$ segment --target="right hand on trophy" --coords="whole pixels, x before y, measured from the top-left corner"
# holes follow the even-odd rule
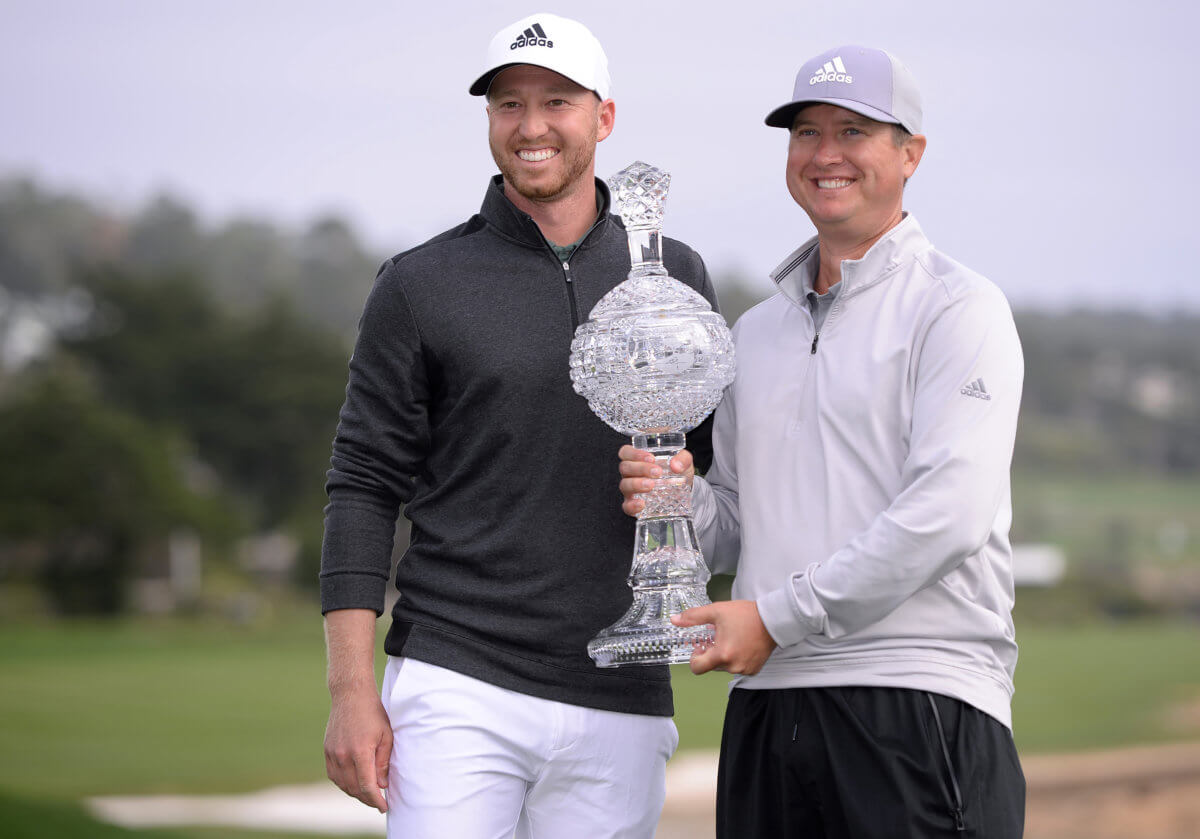
[[[715,641],[710,645],[695,650],[690,660],[690,669],[697,675],[716,670],[743,675],[753,675],[759,672],[777,645],[763,624],[756,602],[751,600],[733,600],[718,602],[690,609],[670,617],[675,626],[686,627],[710,624],[714,627]]]
[[[631,516],[637,516],[645,505],[640,495],[654,489],[655,480],[663,476],[663,471],[651,452],[626,444],[619,451],[620,462],[619,471],[621,475],[620,490],[625,499],[622,505],[623,512]],[[687,485],[690,489],[694,475],[693,459],[691,453],[684,449],[678,452],[670,461],[671,472],[685,477]]]
[[[350,687],[334,696],[324,744],[327,775],[345,793],[382,812],[388,811],[385,793],[388,786],[388,771],[393,739],[392,729],[378,693],[372,683],[364,687]]]

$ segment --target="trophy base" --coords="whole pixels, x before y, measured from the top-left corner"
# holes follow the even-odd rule
[[[637,627],[630,626],[614,627],[599,634],[588,645],[588,654],[595,662],[597,667],[615,667],[627,665],[647,665],[685,663],[689,661],[695,647],[711,644],[715,638],[712,626],[680,627],[667,623],[662,625]]]

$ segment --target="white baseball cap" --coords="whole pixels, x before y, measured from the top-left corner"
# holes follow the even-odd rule
[[[485,96],[494,77],[508,67],[523,64],[539,66],[556,72],[594,92],[603,100],[609,98],[611,86],[607,58],[599,42],[587,28],[576,21],[547,13],[536,13],[504,27],[493,37],[486,54],[486,70],[469,88],[470,95]]]
[[[848,45],[829,50],[811,59],[802,66],[795,79],[792,101],[778,107],[766,117],[766,125],[790,129],[796,112],[807,104],[824,103],[838,106],[881,122],[899,124],[913,134],[920,134],[922,119],[921,97],[915,81],[908,69],[897,59],[886,51],[867,47]]]

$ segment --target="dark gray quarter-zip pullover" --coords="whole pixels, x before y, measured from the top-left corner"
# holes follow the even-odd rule
[[[321,574],[322,609],[370,608],[381,614],[399,505],[411,521],[411,541],[395,575],[400,596],[384,646],[389,654],[413,657],[525,694],[601,709],[657,715],[673,713],[667,667],[596,668],[585,652],[588,639],[621,616],[631,601],[628,577],[635,522],[620,510],[616,451],[627,440],[593,415],[570,383],[568,361],[573,332],[603,295],[625,278],[630,266],[626,233],[609,210],[609,191],[597,180],[602,209],[595,225],[566,262],[559,260],[533,220],[506,200],[498,175],[490,185],[479,213],[463,224],[385,262],[364,309],[333,449]],[[697,253],[675,240],[663,239],[666,270],[717,305],[706,268]],[[710,420],[687,436],[702,467],[710,456]]]

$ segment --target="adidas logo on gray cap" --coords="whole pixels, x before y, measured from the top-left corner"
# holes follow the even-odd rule
[[[853,83],[853,78],[848,73],[840,55],[824,63],[809,80],[809,84],[813,85],[823,82],[836,82]]]

